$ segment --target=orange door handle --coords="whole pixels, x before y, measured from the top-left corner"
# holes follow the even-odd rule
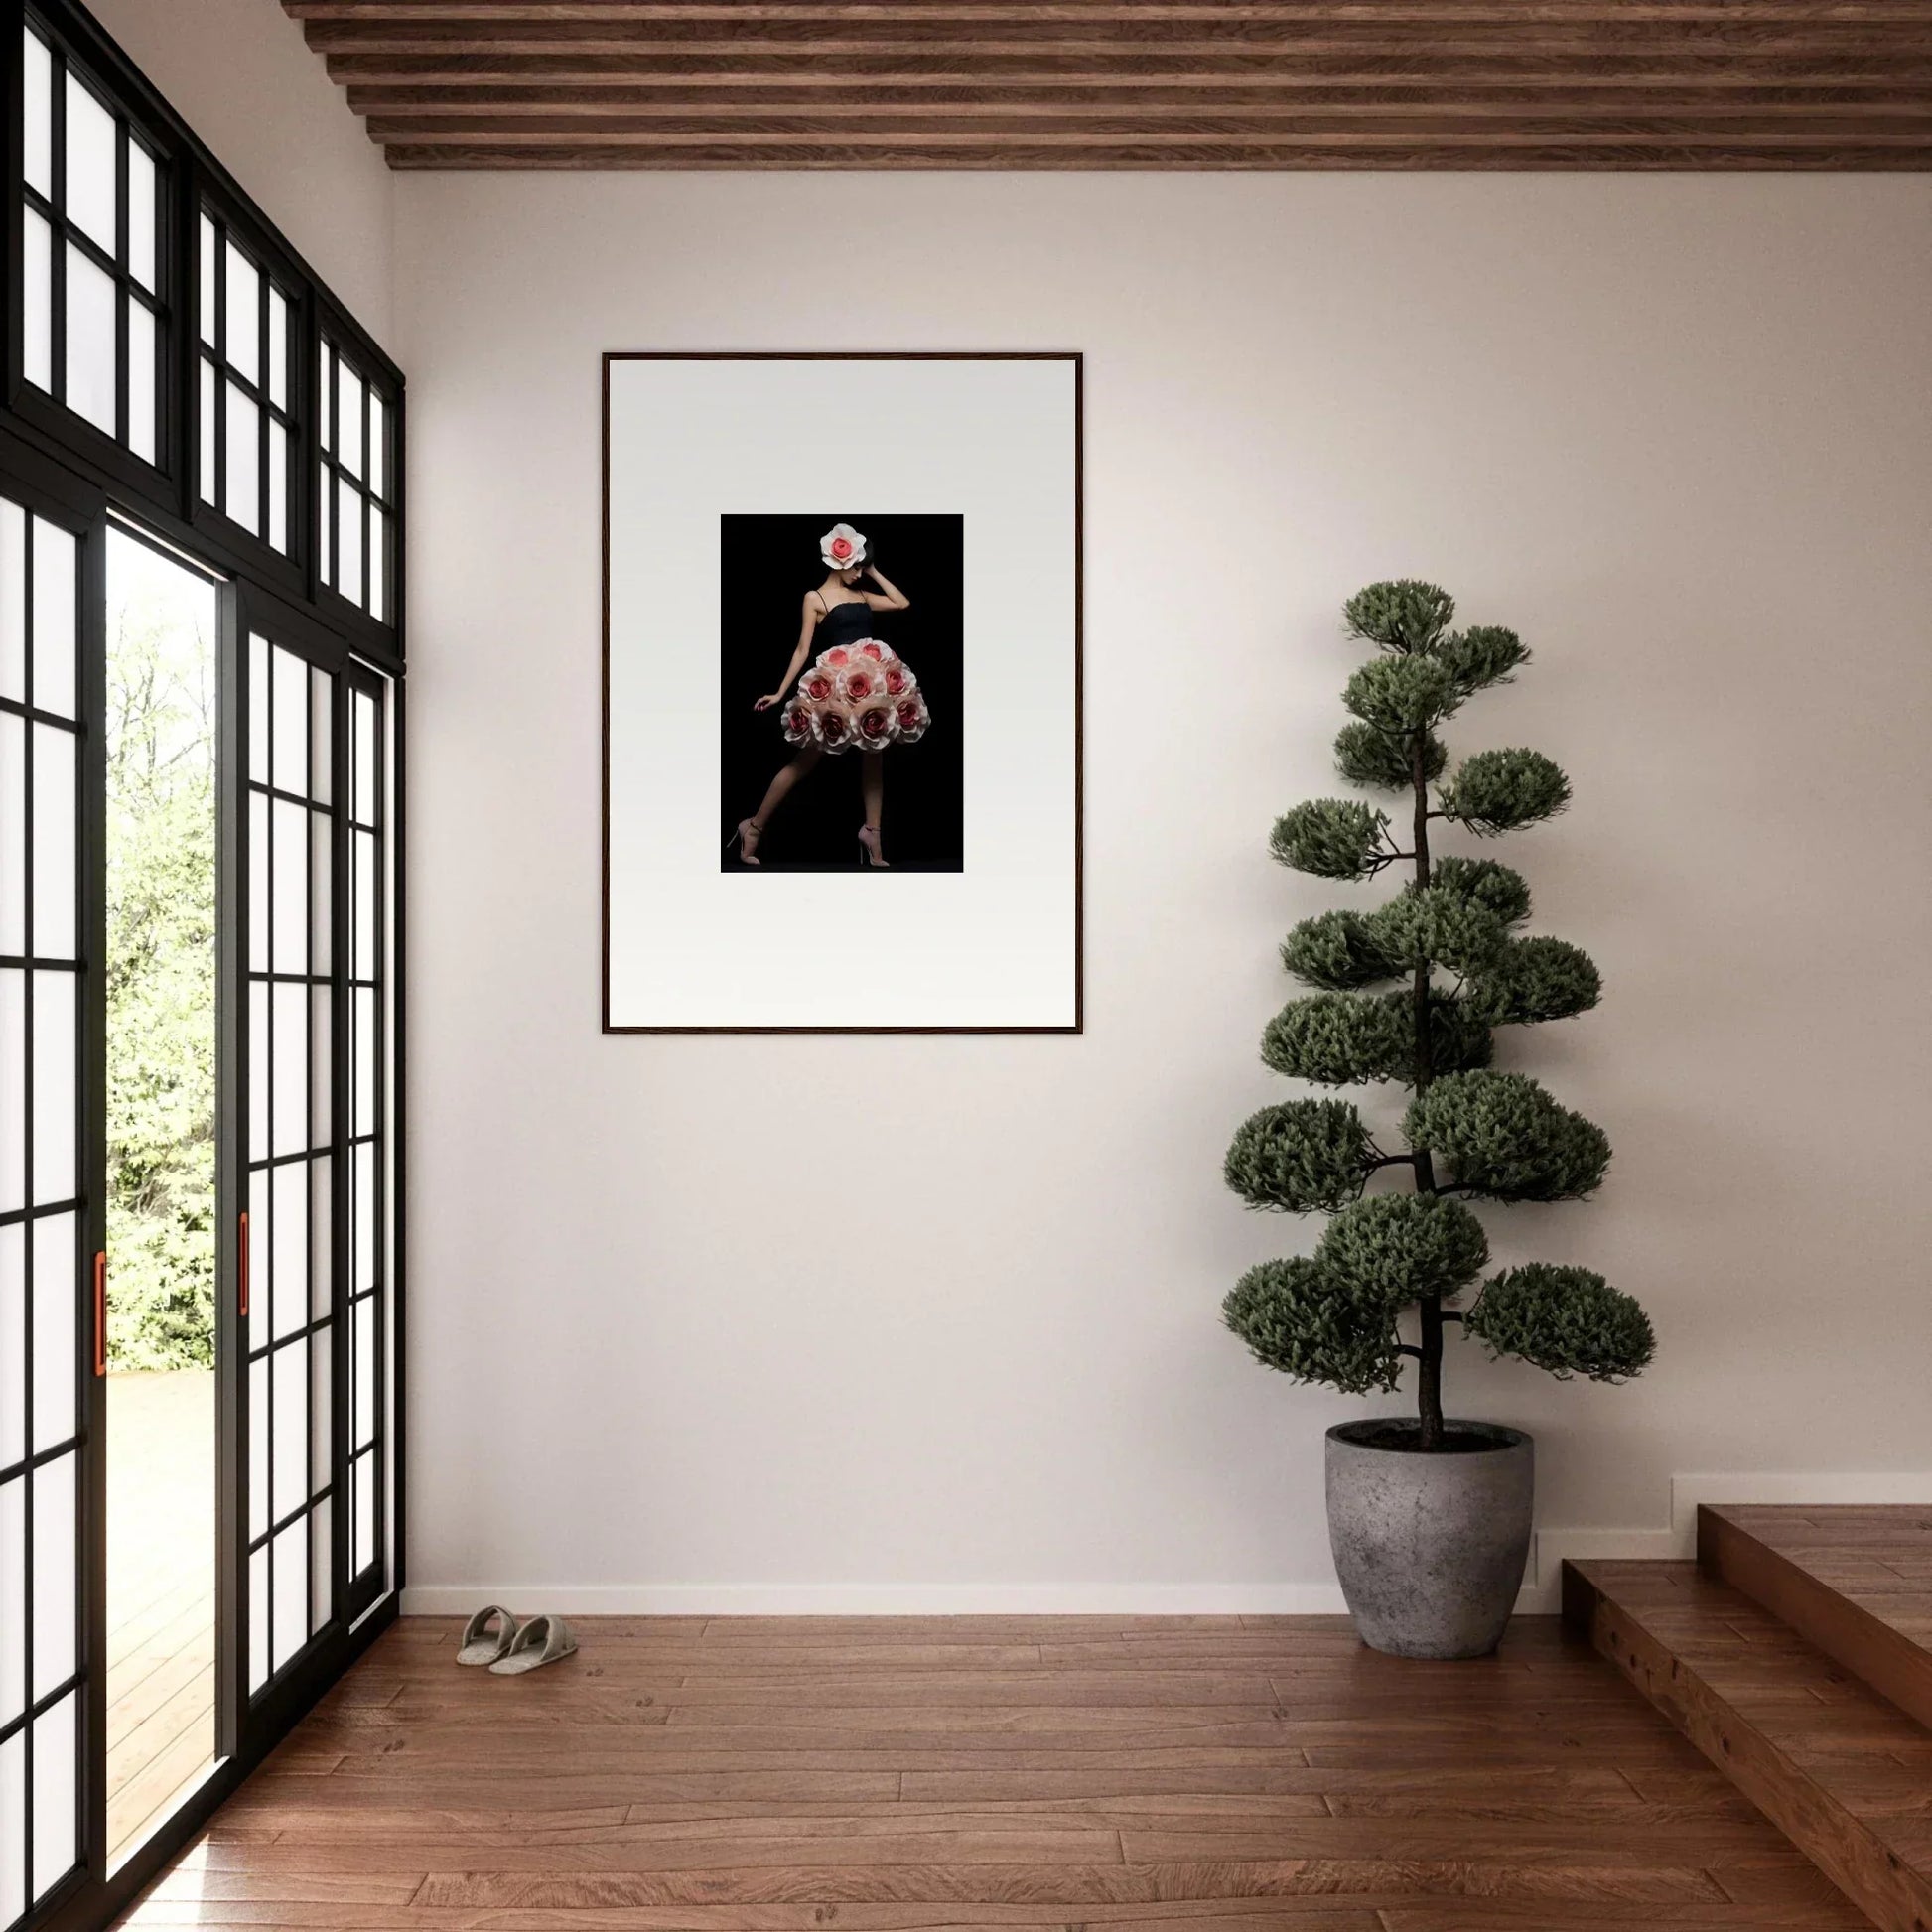
[[[238,1217],[238,1313],[243,1320],[248,1319],[250,1309],[250,1256],[248,1230],[250,1218],[244,1210]]]
[[[96,1377],[103,1377],[106,1372],[106,1287],[107,1259],[104,1252],[97,1252],[94,1261],[94,1335],[93,1372]]]

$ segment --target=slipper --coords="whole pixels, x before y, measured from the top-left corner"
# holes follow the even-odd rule
[[[500,1606],[490,1605],[479,1611],[469,1619],[463,1632],[461,1646],[456,1660],[459,1665],[474,1666],[489,1666],[509,1652],[518,1633],[517,1620]],[[493,1633],[488,1629],[493,1620],[499,1626]]]
[[[576,1639],[562,1618],[551,1615],[537,1615],[517,1630],[506,1654],[488,1666],[492,1674],[505,1675],[523,1674],[568,1656],[578,1650]]]

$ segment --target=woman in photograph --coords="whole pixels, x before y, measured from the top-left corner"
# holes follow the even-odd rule
[[[906,611],[909,600],[876,569],[864,535],[840,521],[820,541],[825,580],[803,597],[800,631],[786,673],[776,690],[756,700],[757,712],[783,706],[783,735],[796,754],[773,777],[756,813],[738,824],[735,835],[742,864],[757,867],[759,839],[778,805],[824,756],[859,750],[865,821],[858,833],[861,867],[885,868],[881,842],[884,781],[883,752],[894,743],[916,743],[930,719],[913,675],[888,644],[870,636],[872,615]],[[865,577],[877,588],[858,588]],[[815,645],[818,656],[806,670]]]

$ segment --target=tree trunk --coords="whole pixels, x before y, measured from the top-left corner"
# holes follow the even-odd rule
[[[1444,1429],[1441,1392],[1444,1322],[1441,1297],[1427,1296],[1420,1299],[1420,1355],[1418,1367],[1419,1449],[1428,1452],[1442,1449]],[[1432,877],[1429,844],[1429,797],[1426,770],[1426,730],[1415,733],[1410,746],[1414,809],[1413,844],[1417,888],[1427,888]],[[1418,1096],[1426,1090],[1433,1077],[1433,1040],[1430,1016],[1431,970],[1426,960],[1415,969],[1412,999],[1415,1086]],[[1419,1192],[1434,1193],[1435,1181],[1430,1150],[1414,1148],[1414,1183]]]

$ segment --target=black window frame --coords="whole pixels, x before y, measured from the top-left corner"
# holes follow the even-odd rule
[[[251,625],[321,668],[339,671],[345,721],[355,689],[375,692],[387,734],[383,824],[386,1005],[382,1186],[388,1198],[380,1293],[389,1306],[377,1402],[388,1518],[376,1530],[387,1579],[347,1576],[353,1519],[337,1512],[335,1616],[302,1657],[248,1698],[244,1581],[233,1574],[246,1454],[246,1407],[222,1420],[216,1597],[228,1667],[217,1748],[228,1755],[167,1825],[110,1874],[95,1824],[102,1798],[94,1782],[105,1744],[104,1619],[83,1607],[78,1656],[90,1679],[89,1759],[81,1765],[83,1870],[23,1924],[34,1931],[89,1932],[121,1913],[299,1719],[394,1618],[406,1580],[404,1084],[405,626],[407,391],[403,374],[254,202],[83,8],[69,0],[0,0],[0,90],[9,110],[0,170],[7,209],[0,282],[0,486],[37,513],[60,513],[86,532],[88,597],[81,647],[104,634],[104,534],[114,518],[137,526],[224,580],[221,649],[246,652]],[[28,21],[156,159],[159,172],[154,302],[161,314],[154,464],[24,379],[24,34]],[[200,225],[206,207],[291,300],[289,553],[200,498]],[[389,577],[382,622],[326,584],[318,535],[320,344],[332,340],[381,391],[388,409]],[[90,1606],[100,1600],[106,1561],[101,1402],[91,1380],[81,1389],[88,1518],[78,1531],[81,1587]],[[237,1344],[235,1243],[219,1241],[218,1345],[235,1361]],[[247,1064],[229,1035],[248,995],[230,960],[221,1022],[228,1079]],[[85,1042],[90,1087],[105,1080],[104,1027],[97,999]],[[98,868],[102,804],[81,804],[80,847]],[[245,945],[245,896],[225,887],[221,925]],[[229,778],[220,835],[232,845],[246,772]],[[117,420],[125,423],[127,330],[117,305]],[[104,904],[87,909],[87,942],[96,961],[104,955]],[[96,1179],[82,1237],[92,1251],[101,1204]],[[116,269],[129,257],[123,170]],[[229,1174],[222,1196],[230,1208],[246,1199]],[[345,1087],[339,1082],[332,1117],[345,1123]],[[223,744],[247,721],[223,715]],[[346,1406],[353,1384],[345,1372],[335,1386]],[[229,679],[222,705],[235,703],[242,681]],[[349,1323],[335,1334],[345,1365]],[[345,928],[338,929],[337,959],[346,960]],[[98,759],[98,712],[88,759]],[[348,1440],[339,1413],[332,1441]]]

